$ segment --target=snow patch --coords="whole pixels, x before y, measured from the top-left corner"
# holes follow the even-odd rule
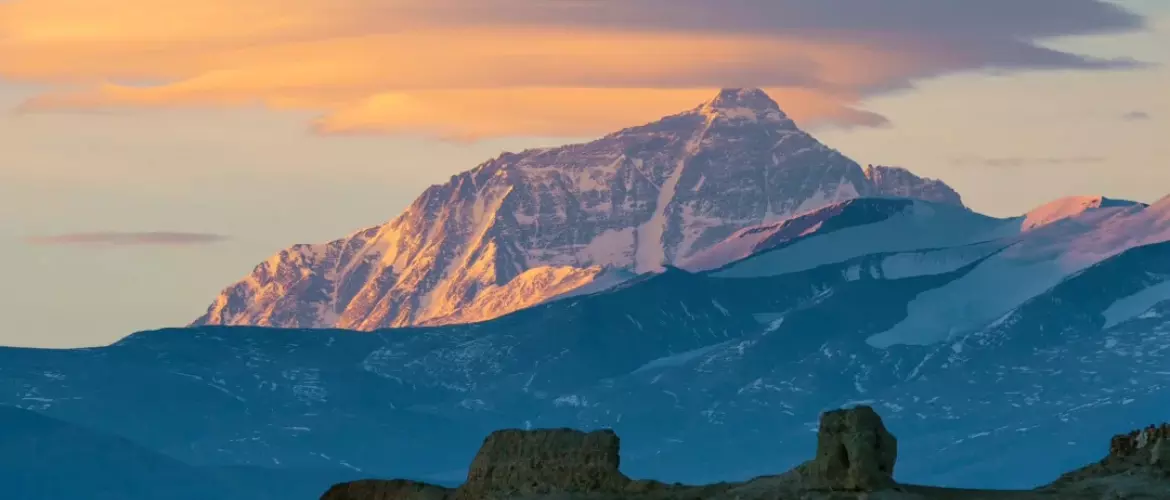
[[[843,278],[847,281],[857,281],[861,279],[862,266],[858,264],[853,265],[848,267],[843,273]]]
[[[698,271],[714,269],[726,263],[736,261],[751,255],[756,247],[774,234],[774,229],[779,228],[781,224],[772,224],[738,232],[720,243],[692,256],[685,261],[679,264],[683,268],[693,272]]]
[[[696,134],[687,146],[687,154],[682,156],[659,188],[654,215],[637,229],[635,256],[635,269],[637,273],[655,272],[662,271],[666,262],[665,245],[663,240],[668,223],[669,209],[671,204],[675,197],[687,161],[698,148],[700,140],[705,132],[705,128],[703,133]]]
[[[553,402],[554,406],[561,407],[587,407],[588,403],[585,399],[577,395],[567,395],[556,398]]]
[[[1003,238],[1018,234],[1018,226],[1009,221],[988,218],[957,207],[941,206],[934,207],[924,202],[915,201],[911,208],[877,223],[861,225],[805,239],[783,248],[764,252],[736,263],[722,270],[713,272],[712,276],[723,278],[739,278],[775,276],[808,270],[824,265],[844,262],[858,257],[880,253],[892,253],[934,248],[957,246]]]
[[[1166,301],[1170,301],[1170,278],[1163,282],[1149,287],[1129,296],[1116,301],[1102,313],[1106,321],[1104,328],[1111,328],[1131,319],[1137,318],[1148,312],[1155,306]]]
[[[1000,241],[995,241],[986,243],[934,251],[897,254],[884,259],[881,264],[881,275],[886,279],[900,279],[912,277],[944,274],[954,272],[997,252],[1010,244]]]
[[[712,299],[712,302],[713,306],[717,308],[722,314],[726,316],[730,316],[730,313],[728,309],[727,309],[715,299]]]
[[[648,371],[665,368],[684,366],[689,362],[729,346],[736,341],[733,340],[684,352],[671,355],[655,359],[634,370],[632,373],[642,373]]]
[[[624,267],[629,263],[635,250],[635,228],[624,228],[607,230],[599,234],[588,244],[577,252],[577,256],[580,261],[590,262],[594,265],[617,267]]]
[[[972,332],[989,324],[1033,297],[1050,289],[1076,270],[1063,267],[1058,261],[1043,261],[1032,263],[1009,258],[992,258],[965,275],[944,286],[922,293],[908,304],[908,317],[887,331],[868,337],[867,342],[874,347],[883,348],[898,344],[911,345],[928,345],[947,340],[958,335]]]
[[[757,314],[752,314],[755,320],[766,326],[765,330],[761,333],[766,334],[777,331],[783,324],[787,314],[769,313],[759,313]]]
[[[816,192],[814,196],[805,200],[793,211],[793,215],[797,216],[818,210],[834,204],[857,198],[861,196],[855,186],[850,182],[842,178],[832,193],[826,193],[823,189]]]

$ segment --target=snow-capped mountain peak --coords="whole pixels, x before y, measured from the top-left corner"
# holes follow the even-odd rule
[[[1026,214],[1022,226],[1022,230],[1027,231],[1036,229],[1060,221],[1074,218],[1090,212],[1112,209],[1128,209],[1134,207],[1144,208],[1146,205],[1133,201],[1112,199],[1102,196],[1070,196],[1053,201],[1037,208]]]
[[[754,88],[730,88],[723,89],[712,99],[708,101],[698,108],[702,114],[712,119],[762,121],[778,123],[790,122],[789,118],[775,101],[762,90]]]
[[[707,107],[716,109],[747,108],[757,110],[780,110],[780,105],[765,92],[758,88],[724,88],[713,98],[706,103]]]
[[[762,90],[729,88],[691,110],[611,134],[589,143],[507,153],[427,189],[404,213],[383,226],[367,229],[327,244],[295,247],[268,259],[243,280],[227,288],[196,323],[296,327],[337,327],[364,330],[395,326],[472,322],[489,319],[624,273],[657,272],[726,239],[740,229],[764,223],[780,221],[850,199],[886,195],[917,198],[961,206],[959,196],[941,182],[920,178],[902,169],[864,171],[860,165],[799,129]]]

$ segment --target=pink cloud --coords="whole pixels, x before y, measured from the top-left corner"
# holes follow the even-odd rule
[[[28,243],[36,245],[100,245],[123,246],[180,246],[209,244],[224,241],[228,238],[222,235],[202,233],[172,232],[92,232],[88,233],[72,233],[48,236],[40,236],[28,238]]]

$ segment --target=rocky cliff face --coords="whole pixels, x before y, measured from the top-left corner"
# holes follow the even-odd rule
[[[395,326],[460,323],[489,319],[624,273],[657,271],[712,246],[745,227],[775,221],[855,197],[882,195],[915,197],[961,206],[960,196],[940,182],[917,177],[903,169],[863,167],[800,130],[764,92],[752,89],[728,89],[696,108],[653,123],[620,131],[590,143],[504,154],[426,190],[403,214],[382,226],[369,228],[326,244],[293,246],[259,264],[249,276],[225,289],[195,325],[247,325],[293,327],[335,327],[364,330]]]
[[[796,470],[806,477],[805,483],[808,487],[829,490],[870,491],[892,488],[895,484],[893,478],[897,452],[897,440],[886,429],[879,415],[871,407],[863,406],[854,409],[833,411],[822,414],[819,427],[816,458]]]
[[[876,193],[888,196],[921,199],[959,206],[963,205],[961,197],[955,190],[940,180],[919,177],[904,168],[876,165],[868,165],[865,169],[865,176],[875,188]]]
[[[618,495],[656,487],[654,483],[632,481],[619,471],[619,439],[612,430],[588,432],[566,429],[506,430],[494,432],[487,438],[473,460],[464,484],[457,488],[447,488],[406,480],[379,481],[369,480],[338,484],[328,490],[321,500],[476,500],[516,498],[534,496],[574,494],[605,494]]]
[[[465,500],[574,492],[622,492],[631,481],[619,471],[619,439],[613,431],[605,430],[587,433],[570,429],[556,429],[539,431],[506,430],[493,433],[487,438],[470,466],[466,482],[458,490],[455,498]]]
[[[1041,490],[1056,492],[1063,495],[1083,495],[1093,498],[1122,499],[1153,499],[1170,497],[1170,424],[1153,425],[1121,435],[1116,436],[1111,440],[1109,454],[1099,462],[1065,474]]]

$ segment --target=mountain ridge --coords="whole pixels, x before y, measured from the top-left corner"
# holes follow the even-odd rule
[[[618,131],[593,142],[503,154],[425,190],[404,213],[384,225],[371,227],[325,244],[293,246],[262,262],[244,279],[226,288],[192,326],[220,324],[370,330],[384,327],[483,321],[587,286],[611,271],[656,272],[715,244],[740,229],[821,208],[843,200],[888,193],[962,205],[961,197],[942,182],[918,177],[903,169],[861,166],[799,129],[762,90],[726,89],[704,104],[658,121]]]

